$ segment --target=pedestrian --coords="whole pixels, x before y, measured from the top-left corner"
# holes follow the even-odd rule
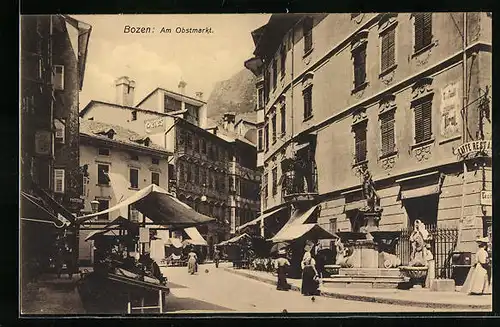
[[[319,295],[319,289],[318,291],[319,283],[319,277],[318,273],[316,269],[316,263],[312,256],[310,252],[306,251],[303,258],[301,263],[302,273],[302,282],[301,293],[306,296],[313,295]]]
[[[197,271],[197,257],[196,253],[192,250],[188,253],[188,273],[192,275]]]
[[[219,264],[220,256],[220,252],[216,246],[215,245],[214,253],[214,257],[215,267],[218,268]]]
[[[278,280],[277,281],[277,290],[287,291],[290,289],[290,285],[287,282],[286,273],[287,275],[287,269],[290,265],[289,261],[286,257],[286,251],[285,249],[281,249],[278,253],[278,258],[275,262],[276,267],[277,271]]]
[[[476,262],[474,266],[472,266],[466,279],[462,287],[461,292],[472,295],[491,294],[491,287],[489,274],[490,264],[490,259],[487,250],[487,246],[489,241],[488,237],[484,237],[476,240],[479,248],[476,254]]]

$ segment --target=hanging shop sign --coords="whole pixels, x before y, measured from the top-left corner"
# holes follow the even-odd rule
[[[165,132],[165,118],[163,117],[159,117],[161,118],[157,118],[150,120],[146,120],[145,123],[145,132],[148,134],[155,134],[163,132]]]
[[[491,156],[492,145],[491,140],[475,140],[477,141],[473,141],[465,143],[461,145],[455,150],[455,154],[462,158],[467,158],[470,154],[475,153],[481,153],[479,152],[485,153],[489,156]]]
[[[445,138],[450,138],[456,136],[460,134],[460,121],[459,117],[460,99],[458,92],[459,89],[457,81],[449,84],[442,88],[441,93],[441,102],[440,106],[441,120],[441,129],[440,127],[441,136]]]
[[[481,197],[480,201],[481,205],[492,205],[492,192],[490,191],[481,191]]]

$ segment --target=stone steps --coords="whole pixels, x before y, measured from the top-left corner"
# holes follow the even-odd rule
[[[405,277],[399,276],[390,276],[370,275],[356,276],[338,275],[334,275],[328,278],[323,278],[323,282],[325,286],[329,287],[350,288],[348,287],[357,288],[398,288],[399,285],[407,281]]]

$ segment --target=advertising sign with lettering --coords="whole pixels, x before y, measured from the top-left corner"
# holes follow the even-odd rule
[[[492,192],[490,191],[481,191],[481,202],[480,200],[481,205],[492,205]]]
[[[492,146],[491,140],[475,140],[477,141],[473,141],[465,143],[461,145],[455,150],[455,154],[460,157],[462,158],[466,158],[471,154],[475,154],[482,153],[488,156],[491,156]]]
[[[148,134],[154,134],[161,133],[166,131],[165,126],[166,126],[164,117],[159,117],[161,118],[157,118],[145,121],[145,133]]]
[[[454,82],[444,87],[441,92],[441,104],[440,108],[441,114],[441,129],[440,127],[441,136],[445,138],[450,138],[456,136],[460,134],[460,98],[458,92],[459,91],[457,82]]]

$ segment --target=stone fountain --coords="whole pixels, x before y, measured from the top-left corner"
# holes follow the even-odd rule
[[[398,231],[379,231],[379,224],[382,214],[382,209],[380,205],[380,199],[376,192],[370,173],[366,169],[362,171],[363,181],[363,192],[366,202],[366,206],[360,209],[358,213],[363,222],[363,226],[356,232],[338,232],[339,239],[335,243],[337,252],[336,265],[325,267],[332,272],[331,278],[325,278],[323,282],[331,282],[340,287],[350,287],[395,288],[408,279],[402,277],[398,267],[402,262],[394,253],[394,248],[400,234]]]

